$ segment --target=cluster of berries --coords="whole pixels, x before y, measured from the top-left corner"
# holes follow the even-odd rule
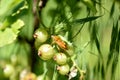
[[[69,62],[69,58],[73,55],[74,51],[73,53],[73,48],[72,44],[68,43],[67,40],[64,39],[64,37],[57,35],[53,36],[55,35],[50,36],[50,38],[48,38],[48,34],[46,30],[41,29],[37,29],[34,34],[35,42],[44,43],[42,44],[38,47],[38,55],[43,61],[47,61],[48,60],[53,59],[57,65],[56,70],[58,70],[58,72],[62,75],[68,75],[70,71],[70,65],[68,64]],[[48,40],[46,39],[51,39],[48,41],[52,41],[49,43],[45,42]]]

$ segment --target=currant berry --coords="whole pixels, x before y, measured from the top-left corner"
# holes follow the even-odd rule
[[[4,76],[6,77],[10,77],[14,72],[14,68],[13,65],[9,64],[6,64],[3,72],[4,72]]]
[[[25,76],[24,80],[37,80],[37,76],[33,73],[29,73]]]
[[[54,60],[55,60],[57,64],[62,65],[67,63],[67,56],[63,53],[58,53],[54,56]]]
[[[38,42],[42,43],[46,41],[48,37],[48,34],[46,30],[42,29],[37,29],[34,34],[35,35],[33,35],[37,42]]]
[[[52,58],[54,54],[54,50],[52,46],[48,44],[44,44],[40,46],[38,50],[38,55],[41,59],[46,60],[48,60]]]
[[[69,72],[70,68],[68,64],[64,64],[66,65],[58,66],[57,69],[61,75],[67,75]]]

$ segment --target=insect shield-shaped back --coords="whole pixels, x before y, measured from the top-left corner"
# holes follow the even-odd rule
[[[59,48],[60,46],[60,49],[64,50],[65,53],[67,53],[67,55],[72,56],[74,53],[74,48],[71,42],[70,43],[67,39],[60,35],[56,36],[53,35],[51,36],[53,40],[53,44],[54,43],[58,45]]]
[[[53,36],[51,36],[53,40],[53,43],[55,43],[62,49],[66,50],[67,48],[67,44],[58,36],[51,35]]]

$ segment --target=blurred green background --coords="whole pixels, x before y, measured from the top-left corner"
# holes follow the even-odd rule
[[[120,80],[120,45],[120,1],[118,0],[0,0],[0,80],[19,80],[20,74],[24,69],[32,72],[38,76],[42,74],[44,71],[43,61],[37,56],[37,50],[34,44],[35,42],[33,35],[35,30],[40,27],[46,28],[50,34],[54,34],[54,30],[56,25],[61,28],[60,23],[65,24],[65,26],[62,26],[60,33],[56,33],[60,35],[62,35],[66,34],[63,32],[68,32],[68,41],[72,42],[75,48],[75,54],[77,54],[76,64],[83,70],[86,70],[85,80]],[[4,70],[6,64],[10,64],[14,66],[15,70],[13,75],[9,77],[5,77],[3,70]],[[54,71],[52,61],[51,61],[46,64],[50,65],[51,63],[51,67],[48,67],[48,72],[47,74],[50,79],[50,80],[54,80],[54,74],[53,76]],[[68,80],[69,79],[65,76],[58,75],[59,78],[55,80],[57,80]],[[72,79],[74,80],[80,80],[79,75]]]

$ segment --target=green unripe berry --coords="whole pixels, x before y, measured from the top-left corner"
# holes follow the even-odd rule
[[[33,73],[28,73],[23,80],[37,80],[37,76]]]
[[[48,37],[48,34],[46,30],[42,29],[37,29],[34,34],[35,35],[33,35],[37,42],[38,42],[42,43],[46,41]]]
[[[55,60],[57,64],[62,65],[67,63],[67,56],[63,53],[59,53],[54,56],[54,60]]]
[[[48,44],[44,44],[40,46],[38,50],[38,54],[40,58],[44,60],[48,60],[52,58],[54,54],[54,50],[52,46]]]
[[[70,68],[68,64],[64,64],[66,65],[58,66],[57,69],[61,75],[67,75],[69,72]]]
[[[6,64],[3,72],[4,72],[4,76],[6,77],[10,77],[14,72],[14,68],[13,65],[9,64]]]

